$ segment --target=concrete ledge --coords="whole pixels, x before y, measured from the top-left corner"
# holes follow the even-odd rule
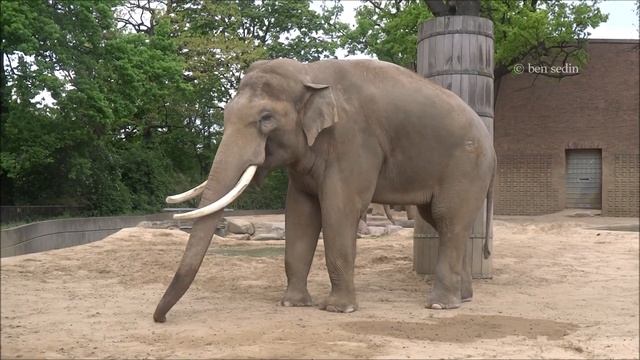
[[[100,240],[124,228],[137,226],[142,221],[161,221],[172,220],[173,213],[186,211],[191,209],[179,209],[171,209],[167,212],[149,215],[131,216],[99,217],[61,219],[36,222],[0,231],[0,257],[8,257],[57,249],[80,245]],[[249,216],[275,214],[282,214],[283,210],[225,210],[225,216]],[[180,221],[180,228],[191,229],[192,221]]]
[[[76,218],[52,220],[32,223],[0,231],[0,257],[14,256],[62,248],[84,244],[102,239],[124,228],[136,226],[140,221],[153,221],[170,219],[173,214],[167,213],[135,216]]]

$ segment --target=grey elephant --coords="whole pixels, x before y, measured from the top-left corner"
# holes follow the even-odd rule
[[[371,203],[370,206],[372,215],[380,215],[383,213],[391,223],[395,225],[397,223],[396,222],[391,212],[391,210],[390,205],[386,204],[379,204]],[[366,210],[368,211],[363,212],[361,219],[364,223],[367,223],[367,216],[369,209]]]
[[[356,233],[359,220],[371,202],[386,204],[416,204],[419,214],[439,232],[440,242],[434,284],[427,297],[426,306],[432,309],[456,308],[473,297],[470,267],[463,260],[472,225],[487,195],[487,208],[492,204],[492,186],[496,163],[495,153],[489,132],[475,112],[453,93],[399,66],[375,60],[326,60],[305,64],[293,60],[279,59],[254,63],[242,79],[236,94],[224,109],[224,134],[206,182],[187,192],[167,198],[169,202],[179,202],[201,194],[199,209],[174,217],[195,220],[184,254],[175,275],[155,310],[154,321],[165,322],[167,313],[189,288],[202,262],[223,209],[253,181],[260,182],[273,168],[284,167],[288,169],[289,180],[285,211],[286,225],[285,265],[287,286],[280,303],[284,306],[309,306],[313,304],[307,288],[307,279],[321,229],[331,287],[330,294],[318,304],[321,309],[336,312],[352,312],[358,308],[354,280],[354,264],[356,253]]]

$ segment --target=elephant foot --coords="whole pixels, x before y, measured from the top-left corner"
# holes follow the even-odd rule
[[[459,308],[461,304],[442,304],[435,303],[431,304],[427,304],[426,307],[426,308],[434,310],[442,310],[455,309]]]
[[[446,295],[441,292],[434,290],[432,294],[428,297],[426,307],[430,309],[437,310],[454,309],[459,308],[464,300],[462,300],[458,297],[451,295]],[[466,300],[471,302],[471,297]]]
[[[355,312],[358,308],[355,298],[351,299],[348,297],[342,297],[334,295],[329,295],[324,301],[319,304],[319,309],[327,311],[332,312],[347,313]]]
[[[299,291],[299,292],[288,290],[280,301],[280,305],[287,307],[299,307],[312,306],[313,304],[312,299],[310,295],[306,289],[303,291]]]
[[[473,292],[471,288],[472,287],[465,287],[463,284],[463,289],[461,293],[461,298],[463,303],[466,302],[471,302],[473,297]]]

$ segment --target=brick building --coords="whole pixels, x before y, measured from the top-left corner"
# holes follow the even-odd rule
[[[495,145],[498,158],[497,188],[495,213],[506,215],[533,215],[555,212],[567,208],[601,208],[603,216],[639,216],[639,97],[639,44],[637,40],[590,40],[588,45],[589,63],[579,69],[580,75],[559,80],[540,76],[534,81],[533,74],[509,75],[502,79],[495,107]]]

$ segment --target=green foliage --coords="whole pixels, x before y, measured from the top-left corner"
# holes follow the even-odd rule
[[[348,27],[334,20],[343,9],[338,2],[325,2],[322,14],[312,11],[309,1],[119,0],[27,0],[23,1],[3,1],[1,5],[3,72],[1,92],[0,127],[2,146],[0,153],[1,198],[3,204],[56,204],[85,207],[89,214],[100,215],[130,212],[149,212],[162,208],[165,195],[183,190],[201,182],[208,172],[222,133],[223,106],[233,95],[244,70],[255,60],[279,57],[289,57],[307,61],[333,56],[338,45],[335,39]],[[283,205],[287,180],[285,172],[277,172],[266,179],[262,191],[253,190],[237,203],[242,207],[278,208]]]
[[[349,54],[363,53],[376,56],[380,60],[391,62],[415,70],[416,68],[417,36],[419,25],[432,16],[421,0],[408,0],[406,1],[370,1],[356,10],[356,27],[350,31],[346,32],[341,41],[343,46],[347,49]]]
[[[587,60],[584,45],[590,27],[595,28],[607,20],[607,16],[600,11],[596,1],[583,0],[571,2],[557,0],[535,1],[509,0],[482,0],[482,15],[489,18],[494,22],[496,79],[509,72],[515,64],[526,62],[533,64],[546,65],[559,62],[570,62],[575,65],[581,65]],[[342,40],[349,53],[354,54],[360,52],[376,56],[382,60],[390,61],[415,70],[416,52],[416,36],[420,23],[432,16],[422,1],[390,1],[366,0],[356,11],[357,26],[346,33]]]
[[[260,187],[256,187],[248,188],[231,206],[232,208],[239,209],[284,209],[288,182],[288,178],[285,170],[281,169],[278,169],[268,176]]]
[[[208,173],[212,159],[222,134],[223,122],[223,104],[229,101],[237,88],[242,75],[249,65],[257,60],[284,57],[297,59],[301,61],[312,61],[334,56],[338,43],[338,34],[346,31],[348,25],[335,21],[343,7],[337,2],[326,4],[321,15],[312,10],[308,1],[291,0],[281,1],[268,0],[262,1],[224,1],[206,0],[201,2],[187,2],[172,7],[170,16],[173,34],[180,47],[180,53],[184,61],[186,73],[185,78],[193,86],[194,94],[184,114],[187,127],[199,136],[193,151],[181,153],[182,158],[199,159],[201,179]],[[287,184],[286,172],[276,172],[268,177],[260,190],[251,190],[233,205],[243,208],[283,208]],[[200,181],[193,181],[194,186]]]
[[[608,15],[602,13],[597,6],[597,1],[586,1],[566,2],[558,0],[541,1],[535,6],[528,3],[514,0],[483,2],[483,12],[494,21],[495,51],[495,62],[496,72],[500,75],[507,74],[515,64],[528,62],[532,64],[547,65],[570,62],[575,65],[583,65],[587,59],[587,54],[584,46],[589,35],[588,28],[595,28],[607,20]]]
[[[111,9],[119,2],[95,2],[66,0],[49,3],[41,1],[10,2],[3,6],[3,53],[17,64],[9,63],[4,72],[3,102],[6,106],[2,118],[2,150],[0,154],[0,174],[4,185],[9,183],[10,192],[3,192],[3,204],[61,204],[86,206],[90,214],[108,214],[146,211],[159,208],[166,193],[174,189],[171,182],[176,176],[165,156],[162,141],[154,141],[167,126],[182,126],[182,118],[168,110],[183,103],[191,88],[182,79],[183,65],[168,29],[153,36],[117,32]],[[55,104],[46,104],[32,101],[44,90],[51,94]],[[24,42],[29,37],[37,40]]]
[[[180,45],[180,52],[185,62],[188,79],[195,88],[194,106],[198,111],[189,115],[196,118],[203,126],[199,128],[204,145],[218,143],[222,124],[222,105],[229,100],[237,87],[243,72],[249,65],[257,60],[282,57],[293,58],[303,61],[311,61],[333,56],[338,46],[336,33],[345,31],[347,26],[333,20],[342,10],[342,5],[327,6],[321,15],[309,8],[309,2],[296,0],[278,1],[271,0],[259,1],[224,1],[207,0],[200,2],[187,2],[172,7],[171,12],[172,31]],[[209,157],[212,152],[210,148],[204,149]]]

